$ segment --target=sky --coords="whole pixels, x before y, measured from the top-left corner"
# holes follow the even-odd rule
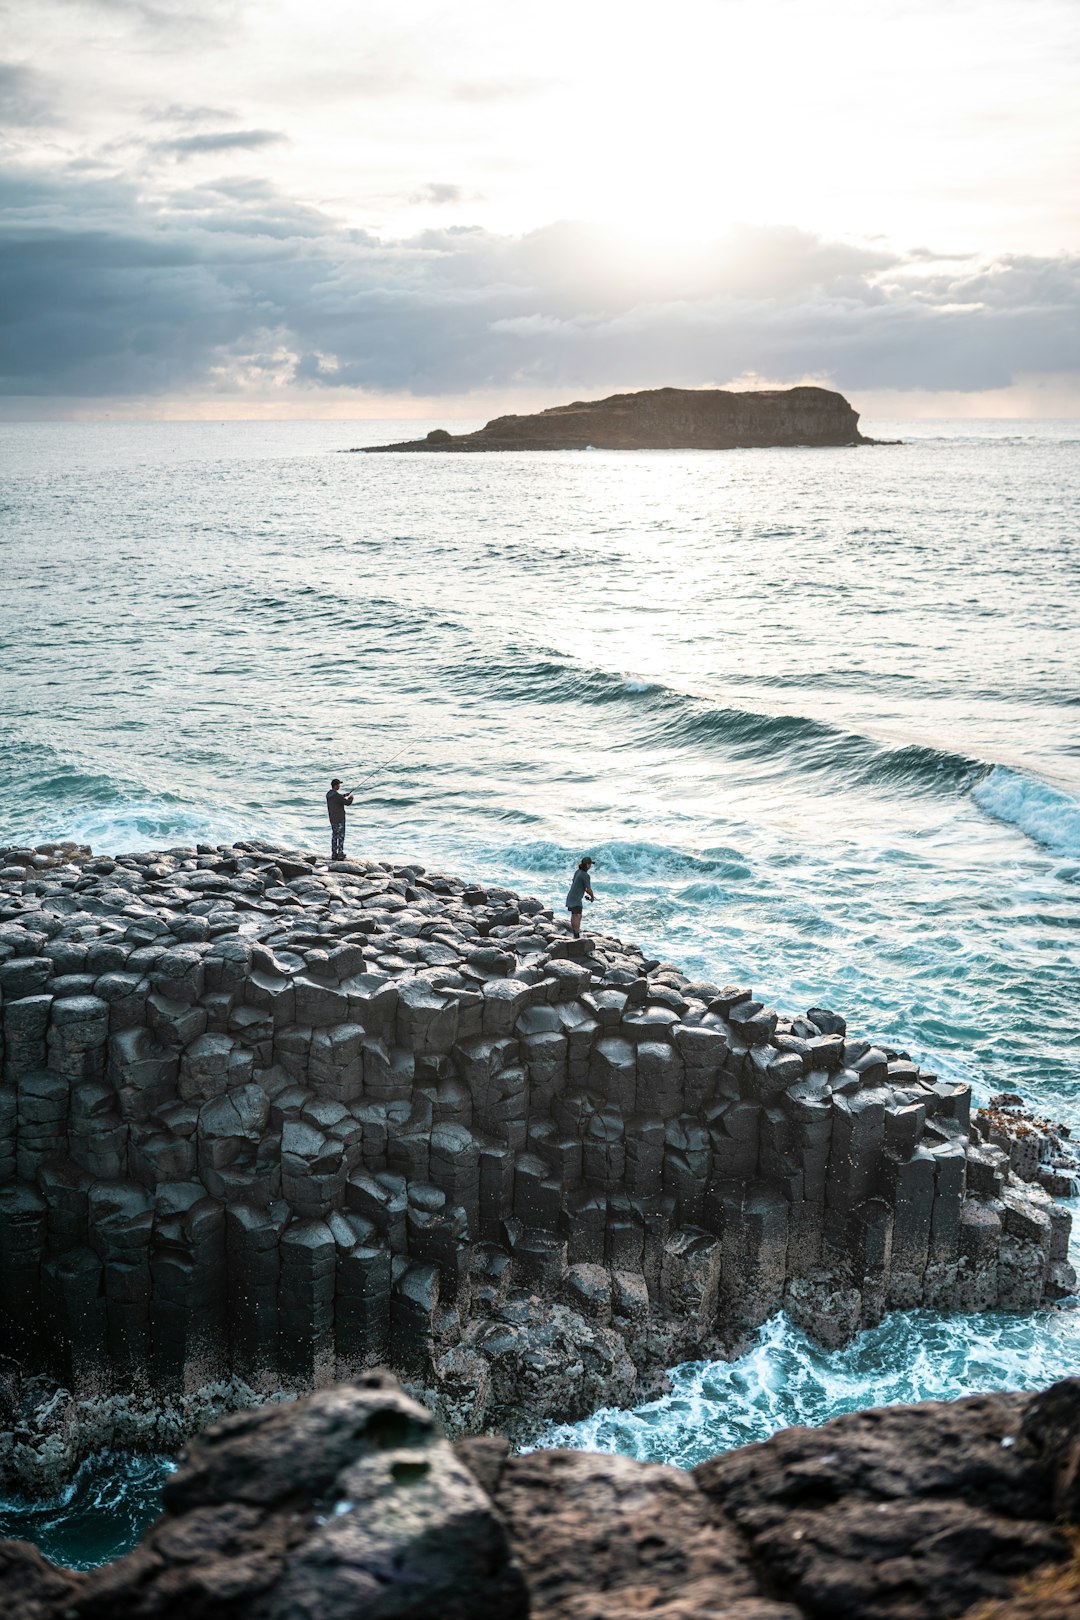
[[[0,417],[480,417],[639,387],[820,384],[841,389],[866,415],[1080,416],[1080,7],[1075,0],[680,0],[638,6],[601,0],[549,0],[541,7],[457,0],[0,0]]]

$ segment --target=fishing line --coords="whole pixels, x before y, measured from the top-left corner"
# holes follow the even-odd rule
[[[355,794],[366,782],[370,782],[396,760],[400,759],[413,742],[413,737],[407,737],[401,747],[386,760],[382,760],[381,765],[377,765],[357,782],[355,787],[349,787],[348,792]]]

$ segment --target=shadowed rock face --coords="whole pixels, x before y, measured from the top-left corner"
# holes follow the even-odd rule
[[[858,415],[840,393],[816,387],[798,387],[790,389],[749,392],[665,388],[611,396],[601,401],[577,402],[530,415],[509,415],[494,419],[473,434],[455,435],[438,428],[422,440],[372,447],[377,450],[444,452],[597,449],[719,449],[784,446],[840,446],[870,443],[858,432]]]
[[[786,1018],[741,987],[703,983],[604,935],[574,940],[542,901],[405,865],[340,861],[254,842],[95,860],[79,850],[0,850],[0,1350],[21,1363],[24,1379],[0,1378],[0,1474],[53,1488],[81,1454],[112,1445],[170,1450],[223,1409],[349,1380],[373,1364],[391,1364],[455,1434],[492,1428],[523,1439],[544,1422],[640,1399],[654,1376],[683,1359],[729,1354],[781,1307],[824,1344],[838,1345],[894,1308],[1030,1309],[1069,1290],[1068,1215],[1038,1183],[1041,1152],[1061,1142],[1000,1110],[971,1120],[969,1089],[926,1074],[905,1053],[852,1036],[840,1014],[820,1006]]]
[[[712,1460],[690,1473],[626,1458],[561,1451],[511,1456],[504,1440],[475,1438],[450,1446],[431,1417],[382,1373],[359,1384],[227,1419],[194,1442],[165,1495],[165,1513],[131,1555],[86,1577],[58,1571],[22,1543],[0,1542],[0,1580],[12,1620],[421,1620],[630,1620],[645,1613],[666,1620],[956,1620],[975,1603],[1007,1596],[1016,1578],[1068,1558],[1079,1503],[1080,1381],[1068,1380],[1035,1397],[1002,1395],[855,1414],[813,1430],[794,1429]],[[1054,1620],[1076,1620],[1080,1605],[1062,1606]]]

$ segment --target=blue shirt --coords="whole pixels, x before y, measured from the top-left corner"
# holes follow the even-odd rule
[[[566,906],[569,911],[581,909],[583,898],[586,892],[591,892],[591,884],[589,871],[579,867],[575,872],[566,899]]]

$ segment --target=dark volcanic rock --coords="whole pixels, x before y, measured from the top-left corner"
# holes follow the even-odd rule
[[[421,1620],[631,1620],[645,1614],[665,1620],[956,1620],[978,1602],[1009,1598],[1016,1580],[1066,1561],[1075,1542],[1076,1478],[1080,1441],[1080,1380],[1064,1381],[1039,1396],[1000,1395],[849,1415],[814,1430],[794,1429],[708,1462],[691,1473],[615,1456],[556,1450],[512,1457],[504,1440],[477,1437],[450,1446],[429,1414],[406,1397],[390,1377],[376,1371],[356,1386],[226,1419],[195,1442],[165,1494],[165,1512],[133,1554],[85,1577],[58,1571],[21,1543],[0,1543],[0,1587],[12,1620]],[[1045,1613],[1075,1620],[1077,1607],[1064,1601]]]
[[[853,445],[870,442],[858,432],[858,415],[840,393],[805,385],[785,390],[745,392],[664,388],[611,396],[605,400],[572,403],[533,414],[500,416],[471,434],[452,435],[442,428],[432,431],[425,439],[369,448],[379,450],[443,452],[590,449],[726,449],[743,447]]]
[[[8,1540],[0,1542],[0,1599],[5,1620],[46,1620],[50,1617],[63,1615],[85,1584],[85,1577],[56,1567],[43,1558],[36,1548],[26,1543]]]
[[[669,1618],[721,1614],[735,1620],[797,1620],[798,1610],[764,1599],[743,1538],[712,1510],[690,1475],[672,1468],[615,1456],[563,1451],[544,1451],[509,1460],[493,1493],[527,1577],[533,1614],[560,1620],[611,1619],[648,1612]]]
[[[165,1512],[135,1553],[93,1576],[68,1611],[81,1620],[121,1620],[128,1616],[213,1620],[251,1615],[262,1620],[382,1620],[517,1620],[529,1612],[524,1580],[511,1558],[506,1531],[490,1500],[454,1452],[429,1414],[406,1397],[389,1377],[375,1373],[358,1386],[326,1391],[296,1405],[270,1406],[228,1418],[191,1445],[183,1470],[165,1488]]]
[[[870,1615],[897,1620],[948,1620],[983,1598],[1005,1594],[1010,1578],[1067,1555],[1068,1543],[1053,1523],[1064,1505],[1060,1478],[1063,1456],[1080,1437],[1080,1382],[1073,1380],[1035,1398],[1006,1395],[872,1411],[839,1418],[817,1429],[793,1429],[701,1465],[694,1474],[700,1488],[746,1535],[756,1564],[807,1614],[827,1620],[860,1620]],[[1048,1422],[1039,1420],[1048,1403],[1061,1407]]]
[[[843,1015],[821,1007],[792,1018],[757,1001],[748,987],[700,984],[602,932],[575,941],[543,901],[402,864],[331,860],[255,841],[92,860],[74,846],[0,851],[0,1347],[23,1367],[0,1426],[0,1477],[32,1490],[57,1489],[83,1455],[105,1447],[169,1449],[227,1409],[352,1380],[372,1365],[391,1364],[454,1434],[496,1429],[522,1441],[544,1424],[639,1399],[656,1373],[681,1361],[737,1353],[747,1334],[783,1307],[822,1344],[842,1344],[895,1308],[1031,1310],[1070,1291],[1069,1215],[1039,1182],[1048,1158],[1065,1174],[1064,1137],[1008,1114],[970,1116],[970,1088],[940,1083],[906,1056],[849,1035]]]

